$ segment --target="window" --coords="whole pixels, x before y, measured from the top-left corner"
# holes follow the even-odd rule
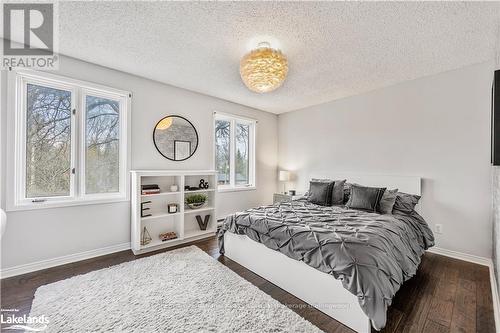
[[[16,86],[14,99],[15,107],[14,127],[15,157],[11,173],[15,183],[13,200],[10,204],[10,209],[40,207],[114,200],[123,200],[127,198],[128,140],[127,124],[129,111],[129,93],[84,82],[69,79],[44,73],[32,72],[14,72],[15,79],[11,81]]]
[[[85,186],[86,194],[105,193],[119,192],[119,107],[119,101],[111,99],[98,97],[90,95],[86,95],[85,100],[86,119],[85,120]]]
[[[218,186],[220,190],[226,190],[250,188],[255,187],[255,120],[246,119],[224,114],[215,113],[214,125],[215,131],[214,135],[215,141],[215,168],[218,173]]]
[[[71,134],[72,92],[51,87],[32,84],[27,83],[26,96],[27,100],[26,107],[26,176],[25,196],[31,198],[69,196],[71,185],[70,177],[71,171]]]

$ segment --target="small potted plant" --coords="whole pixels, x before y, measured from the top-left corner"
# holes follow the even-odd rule
[[[192,209],[198,209],[202,207],[206,204],[207,198],[207,196],[203,194],[194,194],[186,196],[185,201],[188,207]]]

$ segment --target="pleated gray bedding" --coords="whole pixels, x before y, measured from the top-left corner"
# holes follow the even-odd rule
[[[225,220],[219,234],[220,253],[224,253],[223,235],[227,231],[248,237],[286,255],[291,258],[301,261],[340,280],[345,288],[358,297],[359,304],[371,321],[374,328],[379,331],[386,325],[386,309],[391,303],[393,297],[403,283],[415,274],[424,251],[434,245],[434,237],[425,220],[414,211],[410,214],[400,213],[386,215],[350,209],[340,206],[325,207],[309,203],[306,199],[255,208],[229,216]]]

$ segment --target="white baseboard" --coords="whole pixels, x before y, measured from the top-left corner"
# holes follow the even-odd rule
[[[494,311],[495,321],[496,331],[499,332],[500,330],[500,301],[499,297],[498,290],[497,280],[495,275],[493,262],[491,260],[491,265],[489,266],[490,276],[490,281],[492,293],[492,299]]]
[[[450,250],[437,247],[432,247],[426,251],[433,253],[453,258],[482,265],[489,267],[490,282],[492,294],[492,298],[494,315],[496,330],[498,332],[500,332],[500,300],[499,298],[497,281],[494,270],[494,267],[492,259],[473,255]]]
[[[427,252],[433,253],[453,258],[482,265],[491,267],[493,261],[489,258],[482,257],[474,255],[459,252],[442,248],[436,247],[432,247],[427,250]]]
[[[57,266],[92,258],[117,252],[130,249],[130,243],[123,243],[106,247],[63,256],[51,259],[43,260],[36,262],[2,269],[0,272],[1,279],[15,276],[32,272]]]

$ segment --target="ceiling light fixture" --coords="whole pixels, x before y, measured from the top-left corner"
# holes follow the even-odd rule
[[[240,66],[240,74],[243,81],[248,88],[254,92],[263,93],[269,92],[274,90],[281,86],[287,75],[288,71],[288,62],[286,56],[279,50],[271,48],[269,42],[260,42],[258,47],[247,54],[241,59]]]

